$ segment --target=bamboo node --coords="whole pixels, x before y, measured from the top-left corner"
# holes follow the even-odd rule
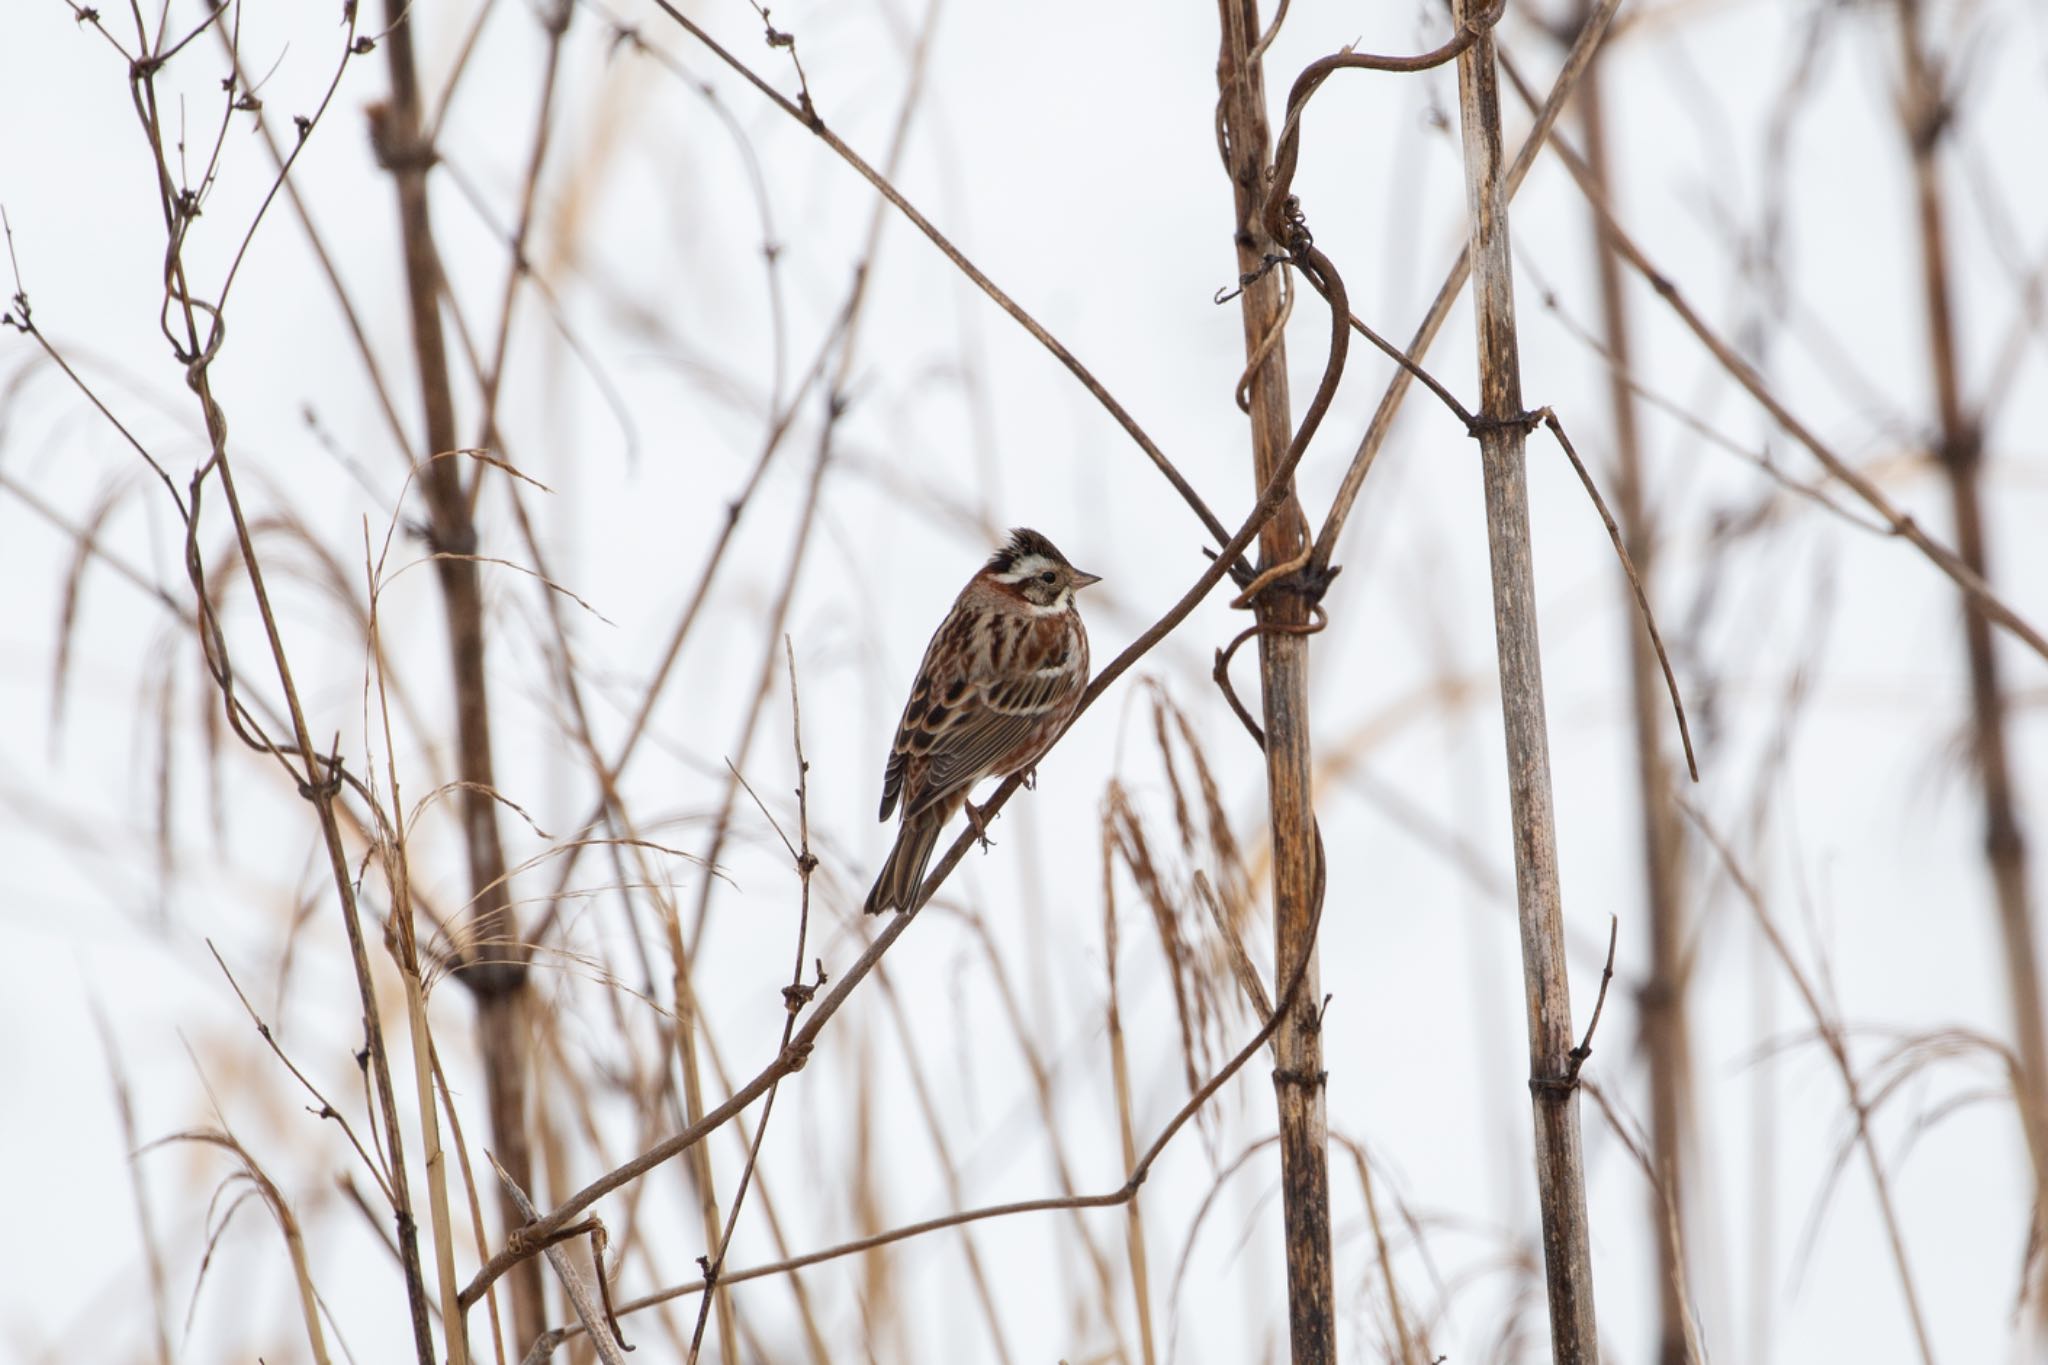
[[[1275,1068],[1271,1075],[1276,1086],[1285,1084],[1297,1086],[1307,1089],[1320,1089],[1326,1086],[1328,1074],[1327,1069],[1310,1072],[1295,1069]]]
[[[1546,408],[1498,416],[1486,415],[1474,415],[1467,418],[1466,423],[1468,434],[1476,438],[1489,433],[1504,431],[1518,431],[1525,436],[1530,435],[1546,416]]]

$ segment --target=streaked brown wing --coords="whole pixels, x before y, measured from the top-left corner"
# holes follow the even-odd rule
[[[910,810],[921,810],[991,771],[1000,759],[1020,746],[1051,716],[1063,711],[1080,681],[1076,673],[1064,670],[1058,674],[1007,679],[989,685],[973,686],[948,717],[946,726],[932,734],[921,789],[910,802]]]
[[[904,798],[906,806],[930,804],[922,800],[926,787],[921,762],[915,765],[921,771],[912,774],[912,759],[928,753],[936,737],[931,732],[944,727],[951,718],[955,704],[965,702],[972,686],[968,673],[971,665],[959,602],[929,642],[893,740],[886,766],[879,819],[887,821],[899,798]]]

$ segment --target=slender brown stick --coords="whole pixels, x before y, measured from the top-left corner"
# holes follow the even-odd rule
[[[390,836],[380,841],[378,850],[392,901],[387,947],[398,966],[404,984],[431,1223],[448,1365],[468,1365],[470,1357],[466,1320],[458,1307],[454,1236],[450,1211],[446,1154],[441,1141],[432,1077],[434,1052],[412,902],[407,833],[385,677],[380,616],[383,558],[371,563],[366,529],[365,553],[371,658],[376,661],[376,689],[391,807],[397,813]]]
[[[1644,627],[1643,636],[1651,650],[1674,713],[1689,776],[1696,783],[1700,779],[1688,721],[1674,671],[1648,599],[1647,589],[1627,548],[1623,534],[1554,411],[1546,406],[1538,414],[1566,455],[1608,533],[1632,594],[1632,604]]]
[[[1973,761],[1983,794],[1984,852],[1990,868],[2019,1069],[2015,1097],[2033,1176],[2031,1276],[2025,1290],[2032,1330],[2048,1341],[2048,1033],[2029,885],[2028,860],[2007,734],[2007,709],[1990,619],[1979,600],[1966,593],[1962,601],[1965,652],[1970,684]],[[1918,0],[1897,0],[1905,79],[1898,110],[1912,160],[1929,356],[1939,415],[1937,458],[1949,484],[1958,558],[1979,581],[1990,582],[1989,545],[1981,482],[1984,455],[1980,421],[1964,408],[1949,266],[1940,152],[1953,125],[1955,92],[1925,42]]]
[[[1105,810],[1101,837],[1104,950],[1107,978],[1106,1034],[1110,1050],[1112,1082],[1118,1117],[1118,1132],[1125,1169],[1133,1168],[1137,1160],[1128,1054],[1123,1027],[1118,968],[1118,928],[1114,887],[1115,843],[1112,831],[1113,816]],[[1131,1292],[1144,1365],[1154,1365],[1156,1358],[1144,1225],[1136,1196],[1127,1204],[1126,1247],[1131,1279]]]
[[[1494,602],[1527,1008],[1535,1148],[1553,1357],[1559,1365],[1597,1365],[1599,1358],[1576,1087],[1553,1083],[1567,1076],[1574,1046],[1529,529],[1525,460],[1527,421],[1520,385],[1495,49],[1490,33],[1458,57],[1458,69],[1482,403],[1480,441]],[[1468,15],[1476,0],[1454,0],[1454,14]]]
[[[533,1187],[527,1108],[527,955],[510,909],[507,864],[497,821],[483,602],[476,552],[477,535],[459,461],[437,457],[458,447],[451,377],[440,310],[441,272],[431,219],[427,178],[433,151],[421,138],[422,116],[408,0],[386,0],[383,42],[390,73],[391,101],[371,110],[371,136],[380,161],[393,177],[398,199],[411,329],[425,415],[424,450],[414,455],[429,514],[429,538],[443,600],[456,719],[456,757],[471,893],[472,943],[484,946],[457,976],[476,998],[478,1042],[483,1055],[492,1151],[509,1176],[498,1202],[508,1228],[523,1221],[508,1187]],[[546,1327],[540,1266],[523,1264],[511,1285],[515,1342],[529,1342]]]
[[[800,1256],[723,1275],[722,1283],[732,1284],[796,1270],[939,1231],[987,1220],[1037,1212],[1116,1207],[1132,1201],[1149,1177],[1151,1169],[1180,1132],[1252,1057],[1269,1044],[1285,1013],[1293,1006],[1305,983],[1305,960],[1282,984],[1279,1013],[1268,1018],[1254,1035],[1183,1103],[1128,1170],[1126,1180],[1116,1189],[1096,1194],[1080,1194],[1025,1200],[961,1211],[888,1230]],[[617,1306],[620,1316],[681,1297],[702,1292],[707,1285],[701,1281],[672,1287]],[[974,840],[965,833],[946,856],[955,861]],[[903,912],[890,923],[891,930],[906,925],[916,912]],[[527,1225],[538,1230],[554,1221],[552,1215]]]
[[[667,0],[655,0],[655,4],[719,59],[754,86],[786,114],[802,123],[904,215],[968,278],[1058,360],[1114,418],[1220,543],[1228,538],[1225,527],[1183,475],[1115,397],[1106,389],[1072,352],[955,247],[894,185],[828,128],[805,93],[802,105],[789,100]]]
[[[1670,672],[1660,644],[1654,652],[1645,632],[1630,632],[1629,675],[1650,957],[1649,971],[1636,996],[1650,1096],[1651,1179],[1647,1209],[1658,1261],[1658,1365],[1688,1365],[1694,1333],[1685,1293],[1685,1168],[1691,1108],[1691,1065],[1682,958],[1686,935],[1686,908],[1682,899],[1683,862],[1658,692],[1658,664]],[[1634,563],[1635,597],[1647,607],[1657,564],[1659,531],[1650,514],[1634,397],[1628,378],[1632,365],[1631,331],[1619,259],[1596,228],[1593,235],[1615,453],[1616,512],[1621,544]],[[1600,61],[1596,60],[1580,82],[1579,109],[1589,167],[1597,183],[1607,185],[1607,120]]]
[[[608,1302],[603,1308],[592,1297],[580,1274],[561,1244],[567,1237],[580,1234],[584,1229],[579,1228],[551,1241],[541,1250],[555,1271],[586,1335],[590,1338],[599,1359],[606,1365],[627,1365],[621,1344],[612,1329]],[[491,1163],[514,1206],[529,1218],[537,1212],[525,1192],[515,1183],[495,1156],[490,1156]],[[601,1258],[595,1258],[597,1276],[602,1284],[604,1269]],[[536,1341],[548,1339],[550,1333],[536,1333]]]
[[[792,642],[784,635],[783,642],[791,696],[793,746],[797,771],[798,841],[793,846],[785,835],[782,842],[790,852],[799,883],[799,912],[791,980],[782,992],[786,1010],[780,1047],[787,1049],[800,1013],[822,985],[822,968],[817,983],[805,984],[805,958],[811,906],[811,881],[819,860],[811,851],[808,806],[808,764],[803,751],[800,701]],[[715,1284],[722,1269],[757,1162],[779,1088],[779,1081],[768,1088],[740,1178],[715,1249],[701,1260],[707,1281]],[[715,1295],[704,1296],[690,1342],[689,1361],[695,1365]]]
[[[1808,449],[1833,478],[1843,483],[1877,514],[1890,534],[1908,542],[1962,589],[1971,605],[2048,660],[2048,638],[2004,601],[1963,558],[1928,534],[1912,516],[1900,510],[1872,477],[1856,468],[1792,412],[1739,350],[1714,330],[1690,303],[1671,278],[1660,271],[1617,220],[1579,153],[1554,131],[1549,134],[1553,148],[1572,175],[1619,255],[1643,278],[1722,367],[1791,436]],[[1526,103],[1533,99],[1527,87],[1514,78],[1513,67],[1503,59],[1503,65]]]

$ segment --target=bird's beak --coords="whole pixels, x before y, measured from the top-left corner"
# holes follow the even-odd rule
[[[1073,587],[1077,590],[1102,581],[1100,576],[1087,573],[1076,569],[1073,573]]]

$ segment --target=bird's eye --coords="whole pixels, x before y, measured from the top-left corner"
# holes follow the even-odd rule
[[[1054,572],[1050,571],[1040,573],[1039,578],[1041,582],[1049,585],[1055,582],[1056,576]]]

